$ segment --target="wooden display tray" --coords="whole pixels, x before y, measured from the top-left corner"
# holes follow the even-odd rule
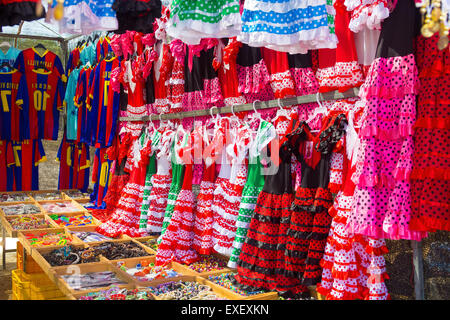
[[[57,267],[53,267],[51,270],[55,278],[56,283],[62,292],[70,297],[75,294],[80,295],[93,291],[98,291],[107,289],[109,286],[94,288],[96,289],[79,290],[75,290],[70,287],[61,277],[63,275],[68,275],[77,273],[84,274],[92,272],[110,271],[116,274],[119,279],[125,282],[124,284],[115,284],[120,288],[133,288],[134,286],[132,279],[129,275],[121,270],[116,268],[109,263],[101,262],[95,262],[93,263],[89,263],[77,265]]]
[[[69,233],[70,232],[96,232],[97,225],[91,225],[89,226],[82,226],[78,227],[74,226],[70,226],[66,227]],[[87,244],[95,244],[107,241],[109,240],[86,242],[82,240],[75,235],[72,236],[82,243]],[[115,240],[124,239],[123,235],[118,238],[114,238],[110,240]]]
[[[57,213],[47,214],[49,217],[49,219],[51,215],[64,216],[70,217],[82,215],[88,216],[92,216],[92,224],[84,226],[97,226],[101,224],[96,218],[89,213],[87,212],[70,212],[66,213]],[[55,220],[51,219],[56,226],[60,228],[63,227],[77,227],[75,226],[71,226],[59,225]]]
[[[0,215],[2,215],[6,217],[13,216],[28,215],[45,214],[43,211],[42,207],[36,202],[34,201],[25,201],[23,202],[6,202],[0,203]],[[27,205],[31,204],[34,205],[39,208],[40,212],[38,213],[28,214],[24,214],[6,215],[7,214],[3,211],[3,207],[14,206],[20,205],[22,204]]]
[[[43,248],[47,248],[51,247],[60,246],[61,245],[43,246],[32,246],[30,241],[29,241],[25,235],[28,234],[37,235],[43,233],[54,233],[63,232],[70,238],[71,238],[70,242],[66,244],[71,244],[73,245],[80,244],[79,239],[72,235],[64,228],[48,228],[46,229],[32,229],[27,232],[25,231],[18,232],[18,238],[21,243],[26,250],[31,253],[34,249]]]
[[[177,281],[196,282],[210,287],[214,293],[220,297],[225,298],[229,300],[243,300],[241,296],[233,292],[214,283],[202,277],[189,275],[180,277]],[[170,279],[161,279],[166,281],[162,281],[158,285],[160,284],[175,281],[169,278]],[[147,287],[140,286],[136,287],[139,289],[141,288],[156,287],[157,285],[153,285],[151,286],[145,286]],[[163,300],[157,296],[153,294],[156,300]]]
[[[26,203],[30,202],[34,202],[34,199],[29,195],[29,191],[10,191],[6,192],[6,191],[4,192],[0,192],[0,194],[22,194],[29,198],[27,199],[29,200],[19,201],[14,201],[4,202],[0,201],[0,205],[15,204]]]
[[[33,198],[33,200],[37,202],[40,201],[52,201],[59,200],[57,201],[67,200],[67,199],[63,193],[61,191],[57,190],[39,190],[35,191],[30,191],[29,190],[28,195]],[[39,200],[35,198],[35,195],[39,194],[43,194],[46,193],[58,194],[62,197],[59,199],[50,200],[42,199],[44,200]]]
[[[208,276],[213,275],[218,275],[220,274],[232,272],[233,270],[227,267],[225,267],[222,269],[205,272],[200,273],[192,269],[187,265],[183,265],[187,270],[188,274],[201,277],[208,278]],[[218,259],[225,261],[225,263],[227,263],[229,258],[220,254],[216,253],[211,254],[211,255]]]
[[[154,255],[153,251],[149,248],[143,245],[139,242],[131,238],[127,239],[126,238],[122,239],[117,239],[106,241],[91,243],[85,243],[87,247],[95,247],[101,245],[106,242],[125,243],[129,242],[133,242],[135,243],[148,253],[148,254],[149,255],[140,257],[122,258],[114,260],[111,260],[103,256],[104,260],[110,262],[112,262],[115,266],[115,262],[120,261],[127,261],[127,260],[136,258],[145,259],[152,257]]]
[[[145,243],[147,240],[152,239],[156,239],[159,237],[157,236],[149,236],[145,237],[131,238],[139,242],[144,246],[156,254],[156,251],[152,248],[146,244]]]
[[[215,283],[206,277],[205,279],[211,282],[215,285],[220,287],[224,290],[228,291],[234,294],[235,295],[239,296],[239,300],[277,300],[278,298],[278,293],[274,291],[257,294],[248,296],[245,296],[232,291],[232,290],[226,288],[221,286],[220,285]],[[223,272],[223,274],[234,272],[235,271],[231,271],[229,272]]]
[[[69,199],[63,199],[61,200],[46,200],[36,201],[41,207],[44,213],[49,214],[47,215],[58,214],[78,213],[82,212],[87,214],[88,210],[86,209],[77,202],[75,200]],[[44,209],[43,205],[49,203],[70,203],[74,205],[78,210],[77,211],[59,212],[50,212],[45,209]]]
[[[56,268],[66,267],[68,266],[51,266],[49,262],[44,258],[44,254],[46,254],[56,249],[62,248],[65,246],[47,246],[49,247],[34,248],[31,253],[32,257],[39,265],[43,270],[48,270]],[[102,258],[103,257],[99,256],[99,261],[94,262],[75,264],[71,266],[78,266],[86,264],[97,263],[103,262]],[[72,247],[79,248],[85,248],[87,247],[83,244],[71,244]]]
[[[2,225],[5,230],[7,235],[10,237],[16,238],[18,234],[18,232],[28,232],[37,229],[13,229],[8,219],[14,217],[18,217],[31,216],[35,217],[44,218],[50,225],[47,229],[55,228],[57,227],[52,219],[51,219],[47,216],[43,214],[34,214],[30,215],[20,215],[8,216],[0,215],[0,220],[1,218]]]
[[[147,281],[140,281],[132,275],[128,275],[132,278],[134,285],[142,287],[148,287],[155,286],[159,284],[167,282],[167,280],[174,281],[181,280],[182,276],[190,275],[186,273],[185,267],[178,263],[174,262],[168,262],[170,263],[166,266],[175,270],[175,271],[181,275],[175,277],[158,279]],[[110,262],[117,268],[120,269],[117,263],[121,261],[128,268],[132,268],[134,267],[143,260],[147,260],[151,263],[155,263],[156,259],[155,255],[150,257],[143,257],[131,258],[120,260],[115,260],[114,262]]]
[[[68,294],[66,293],[68,300],[79,300],[80,297],[93,292],[98,292],[102,290],[103,289],[97,289],[93,290],[90,290],[84,291],[81,293],[72,293]],[[130,290],[135,289],[135,285],[134,284],[131,284],[127,285],[121,285],[120,287],[124,289]],[[150,295],[153,297],[154,299],[154,295]]]
[[[86,200],[90,200],[89,196],[87,197],[83,197],[79,198],[75,197],[71,197],[71,196],[67,194],[67,192],[72,191],[78,191],[78,189],[61,189],[60,191],[62,192],[67,199],[71,199],[76,201],[83,200],[83,201]]]

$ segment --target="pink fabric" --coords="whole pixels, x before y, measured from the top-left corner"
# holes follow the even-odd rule
[[[250,67],[244,67],[237,64],[237,69],[239,81],[239,92],[246,94],[251,93],[258,93],[261,91],[265,90],[266,86],[270,81],[270,76],[265,63],[262,59],[259,63],[254,65]]]

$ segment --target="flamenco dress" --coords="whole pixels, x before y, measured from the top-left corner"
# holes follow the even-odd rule
[[[344,5],[344,0],[338,0],[334,2],[334,7],[336,12],[335,21],[335,31],[338,41],[336,49],[318,49],[319,68],[316,73],[320,88],[318,92],[327,92],[337,90],[344,92],[351,88],[360,86],[363,82],[363,74],[358,62],[357,54],[353,34],[348,27],[350,16]]]
[[[167,89],[167,95],[170,102],[170,112],[182,112],[182,104],[184,92],[185,83],[184,74],[184,68],[185,46],[180,40],[176,39],[170,43],[170,50],[172,55],[174,59],[170,76],[168,80]]]
[[[161,16],[162,7],[161,0],[115,0],[111,8],[115,11],[118,23],[118,28],[116,32],[121,33],[128,31],[136,31],[144,33],[151,33],[154,31],[153,26],[155,19]]]
[[[97,227],[96,231],[104,235],[114,238],[122,234],[126,234],[132,237],[136,237],[140,236],[139,229],[139,221],[142,202],[142,196],[145,182],[145,178],[150,155],[150,150],[149,145],[150,141],[146,131],[144,130],[139,138],[133,144],[131,152],[132,157],[132,168],[129,181],[124,188],[122,192],[116,208],[110,219],[106,222]]]
[[[274,100],[274,94],[270,85],[270,75],[265,62],[262,56],[261,48],[251,47],[246,44],[243,44],[239,49],[236,59],[236,64],[238,80],[238,91],[242,93],[247,103],[251,103],[257,100],[261,101]],[[264,119],[266,119],[271,116],[272,112],[271,110],[258,110]]]
[[[170,9],[171,13],[167,31],[172,38],[180,39],[185,43],[191,45],[199,44],[202,38],[227,38],[236,36],[240,33],[241,21],[239,2],[238,0],[218,0],[214,1],[200,0],[191,1],[175,0],[170,3]]]
[[[343,188],[336,197],[333,205],[328,212],[333,217],[323,257],[320,264],[323,269],[321,282],[317,286],[317,292],[324,296],[328,300],[383,300],[390,299],[384,280],[389,278],[386,273],[385,262],[383,255],[388,252],[383,239],[378,239],[353,234],[346,231],[347,219],[353,208],[354,204],[353,197],[355,186],[351,178],[355,168],[351,160],[356,160],[358,149],[358,136],[353,124],[353,116],[350,114],[345,143],[345,158],[349,157],[348,161],[344,161],[347,167],[352,167],[345,171]]]
[[[150,202],[150,196],[152,188],[152,183],[151,183],[153,175],[157,172],[156,163],[156,153],[155,151],[156,147],[159,143],[161,136],[161,132],[155,130],[152,135],[151,140],[151,145],[147,147],[151,148],[150,153],[151,154],[149,162],[147,169],[145,180],[144,191],[143,189],[142,203],[141,210],[139,222],[139,232],[142,234],[147,234],[148,214]]]
[[[172,141],[175,132],[166,128],[163,132],[159,142],[155,149],[157,165],[156,173],[152,176],[151,180],[152,188],[148,199],[149,203],[147,227],[147,233],[160,233],[161,231],[165,211],[167,204],[170,188],[172,182],[171,165],[169,158],[169,152]]]
[[[214,128],[212,139],[210,141],[206,126],[203,126],[204,130],[202,137],[203,139],[203,155],[205,159],[205,167],[204,172],[200,186],[200,190],[197,199],[197,204],[195,209],[194,236],[193,247],[200,255],[208,255],[212,253],[213,249],[213,242],[212,235],[213,231],[214,213],[213,207],[214,199],[214,194],[216,179],[216,161],[219,155],[221,157],[221,147],[223,147],[224,141],[224,130],[219,122]]]
[[[264,185],[264,177],[262,174],[262,166],[260,156],[261,151],[265,149],[270,142],[276,137],[275,129],[271,123],[266,121],[261,121],[255,138],[250,146],[249,151],[248,177],[242,192],[242,196],[236,223],[236,232],[232,247],[232,252],[228,263],[228,267],[236,269],[242,246],[247,236],[247,232],[255,209],[258,196],[262,190]]]
[[[170,187],[168,196],[167,205],[165,209],[163,221],[162,223],[161,234],[157,241],[159,245],[170,223],[176,202],[182,186],[184,174],[185,166],[181,161],[177,152],[178,148],[185,147],[185,143],[187,142],[187,133],[180,141],[178,133],[175,133],[174,141],[173,141],[170,154],[172,171],[172,182]]]
[[[248,165],[246,162],[246,157],[251,139],[251,132],[249,127],[243,123],[239,123],[230,129],[230,133],[233,141],[227,145],[224,151],[230,156],[231,162],[229,180],[224,180],[224,184],[219,184],[214,193],[214,205],[216,209],[214,217],[213,232],[214,251],[226,256],[230,256],[232,251],[232,244],[236,234],[236,222],[238,215],[243,189],[247,178],[248,170]],[[222,163],[221,170],[219,177],[224,169],[228,171],[228,164]]]
[[[297,150],[296,155],[301,164],[301,185],[296,191],[296,195],[291,207],[292,213],[288,230],[285,254],[286,275],[296,278],[300,287],[317,285],[321,278],[321,268],[319,264],[323,254],[332,218],[328,213],[328,209],[332,206],[332,195],[328,188],[330,161],[333,148],[343,135],[346,119],[344,115],[338,115],[327,119],[323,128],[317,135],[313,134],[306,123],[300,124],[304,128],[295,134],[300,141],[291,147]]]
[[[166,231],[163,235],[156,254],[156,265],[163,265],[171,261],[175,261],[184,264],[190,264],[198,260],[199,257],[196,251],[192,248],[194,236],[194,232],[193,228],[194,222],[194,196],[192,190],[192,183],[193,163],[188,163],[185,167],[184,179],[182,187],[176,201],[171,219]]]
[[[351,18],[348,25],[350,29],[355,33],[359,32],[365,28],[372,30],[377,30],[381,29],[381,23],[387,18],[394,8],[398,0],[347,0],[343,3],[351,14]]]
[[[294,199],[292,186],[291,163],[292,150],[288,143],[283,143],[279,151],[279,163],[272,162],[269,167],[265,166],[265,180],[263,189],[258,196],[255,209],[248,228],[246,239],[242,246],[240,255],[237,264],[237,274],[235,278],[241,287],[260,288],[284,292],[298,293],[305,290],[298,285],[298,280],[285,275],[285,268],[284,257],[287,237],[286,236],[291,214],[291,205]]]
[[[408,20],[414,24],[419,22],[420,18],[412,1],[399,1],[393,12],[383,23],[375,60],[372,64],[365,82],[361,87],[359,95],[365,106],[361,128],[359,134],[361,140],[356,169],[352,179],[356,185],[354,197],[355,203],[352,213],[348,218],[347,232],[364,235],[379,239],[391,239],[420,240],[426,236],[425,232],[412,231],[409,225],[411,217],[411,192],[410,177],[412,169],[413,149],[413,129],[416,118],[416,97],[419,87],[418,72],[413,53],[413,39],[417,30],[410,27]]]
[[[449,90],[450,76],[450,55],[448,50],[438,50],[437,42],[439,38],[437,34],[429,39],[419,36],[416,40],[416,54],[421,84],[418,96],[418,112],[414,130],[414,143],[413,170],[411,174],[412,186],[411,185],[412,215],[409,227],[414,230],[423,231],[450,230],[450,164],[449,160],[450,148],[450,112],[449,108],[450,94]]]
[[[331,48],[335,48],[337,40],[333,32],[332,21],[332,17],[335,13],[332,9],[332,1],[320,0],[311,1],[301,0],[247,0],[244,4],[244,9],[242,15],[242,30],[238,37],[238,40],[251,46],[256,47],[264,47],[293,54],[300,53],[306,53],[308,49]]]

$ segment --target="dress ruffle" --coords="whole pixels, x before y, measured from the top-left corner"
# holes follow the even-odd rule
[[[258,93],[263,90],[270,81],[270,75],[268,71],[265,63],[263,59],[261,59],[258,64],[251,66],[246,67],[237,65],[237,69],[239,82],[239,87],[238,85],[239,92],[248,94],[251,93]]]

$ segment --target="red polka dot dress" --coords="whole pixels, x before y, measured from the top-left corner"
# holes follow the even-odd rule
[[[176,39],[170,43],[170,49],[171,53],[174,58],[170,75],[168,82],[167,89],[168,93],[167,93],[170,103],[170,112],[173,113],[182,111],[182,102],[184,91],[184,60],[185,50],[184,45],[181,41]]]
[[[292,186],[291,163],[292,150],[286,142],[279,150],[280,163],[276,166],[273,162],[266,170],[264,186],[258,197],[254,213],[249,225],[246,239],[242,246],[240,255],[237,264],[237,272],[236,279],[240,285],[284,292],[290,291],[294,293],[309,292],[306,287],[299,286],[298,279],[285,275],[285,265],[284,260],[287,237],[286,235],[291,214],[291,205],[294,199]]]
[[[385,268],[385,262],[383,256],[387,251],[384,240],[355,235],[346,231],[347,218],[351,213],[354,203],[353,195],[355,186],[350,177],[354,171],[354,165],[351,170],[346,170],[344,188],[336,197],[333,206],[329,210],[329,214],[333,217],[323,257],[320,264],[323,269],[321,282],[317,286],[317,291],[329,300],[384,300],[389,298],[384,280],[388,279]],[[358,150],[358,144],[357,133],[354,128],[351,115],[347,129],[345,157],[355,157]],[[346,161],[346,165],[350,166],[352,162]]]
[[[414,130],[414,145],[413,168],[411,175],[412,185],[411,189],[412,207],[411,229],[423,231],[450,230],[450,126],[450,94],[449,90],[450,80],[450,54],[447,49],[441,50],[437,49],[438,34],[427,40],[421,36],[416,39],[416,54],[421,84],[417,102],[418,112]]]
[[[164,215],[167,204],[168,195],[172,181],[171,167],[171,163],[169,159],[169,152],[171,143],[175,133],[174,131],[167,128],[163,133],[159,143],[156,147],[157,167],[157,172],[151,177],[152,189],[148,198],[149,202],[147,228],[147,232],[152,233],[157,233],[161,232]]]
[[[319,92],[327,92],[337,90],[344,92],[351,88],[360,86],[363,82],[363,73],[359,66],[353,33],[349,29],[350,14],[346,9],[344,5],[344,0],[336,0],[333,5],[336,11],[335,22],[335,30],[338,40],[337,49],[318,49],[319,68],[316,73],[317,78],[320,86]]]
[[[289,227],[287,231],[287,240],[285,254],[285,275],[298,279],[298,285],[307,286],[315,285],[320,282],[322,270],[319,264],[322,258],[332,219],[327,210],[332,206],[332,195],[328,188],[331,153],[335,146],[344,134],[344,126],[346,122],[345,115],[341,114],[326,120],[324,128],[318,134],[313,134],[306,123],[301,124],[302,128],[296,138],[301,142],[291,147],[299,151],[296,154],[301,164],[301,186],[297,188],[295,198],[292,204],[292,212]]]
[[[140,212],[147,168],[149,153],[145,151],[150,149],[145,147],[152,142],[148,138],[145,130],[133,144],[131,152],[132,158],[132,168],[129,180],[122,192],[116,208],[110,219],[106,222],[100,225],[97,229],[98,232],[110,237],[114,238],[122,234],[126,234],[132,237],[136,237],[140,236],[139,225]],[[145,153],[140,153],[142,149]],[[143,159],[145,156],[147,160]]]
[[[229,179],[218,185],[214,193],[214,202],[213,206],[215,209],[213,228],[213,242],[215,251],[226,256],[230,256],[232,252],[232,246],[236,233],[237,228],[236,223],[238,216],[243,189],[247,178],[248,170],[248,164],[246,160],[251,139],[251,130],[243,123],[239,123],[229,130],[233,140],[226,148],[226,152],[230,157],[231,163]],[[222,162],[221,170],[219,177],[224,176],[222,170],[228,171],[228,164]]]
[[[171,261],[175,261],[184,264],[190,264],[196,261],[199,257],[197,253],[192,247],[194,236],[194,232],[193,228],[194,222],[194,196],[192,192],[192,178],[193,164],[186,164],[185,169],[183,184],[177,198],[170,222],[166,230],[161,239],[156,256],[156,265],[163,265]]]

